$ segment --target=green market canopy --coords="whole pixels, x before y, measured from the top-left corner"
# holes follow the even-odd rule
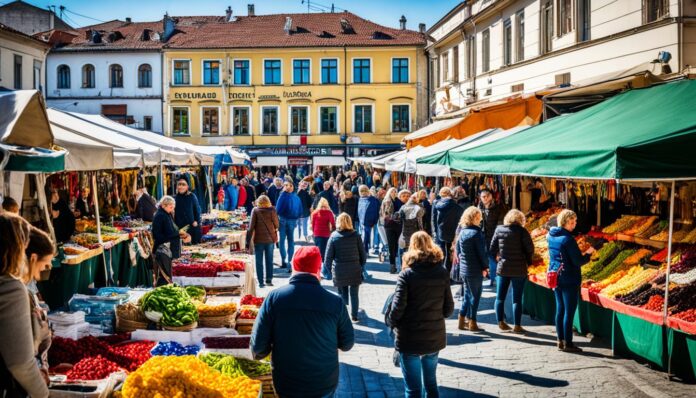
[[[508,137],[464,151],[449,151],[417,160],[419,164],[439,164],[467,172],[597,179],[651,179],[696,178],[696,157],[693,152],[696,147],[696,80],[680,80],[643,89],[628,91],[580,112],[556,118]]]

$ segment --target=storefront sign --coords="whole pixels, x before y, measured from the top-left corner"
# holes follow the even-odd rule
[[[182,100],[205,99],[216,99],[216,92],[201,93],[195,92],[188,93],[184,92],[178,92],[174,93],[174,100]]]
[[[294,155],[305,156],[343,156],[343,149],[325,147],[293,146],[295,147],[262,148],[247,148],[245,149],[250,156],[266,156],[270,155],[281,156],[290,156]]]
[[[288,157],[288,165],[292,166],[296,166],[312,164],[312,162],[311,158],[305,157]]]
[[[313,97],[311,91],[284,91],[283,94],[283,98],[295,99],[302,98],[309,98]]]
[[[251,100],[255,98],[255,93],[251,92],[230,92],[229,95],[229,99],[232,100]]]
[[[277,100],[279,101],[280,99],[281,98],[276,95],[263,95],[259,96],[259,98],[260,101],[267,100]]]

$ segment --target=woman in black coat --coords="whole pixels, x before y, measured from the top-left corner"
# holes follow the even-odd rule
[[[530,234],[524,227],[526,220],[524,215],[521,211],[514,209],[508,212],[504,219],[504,225],[497,227],[493,235],[489,252],[491,256],[497,259],[497,274],[496,278],[497,292],[495,303],[496,318],[500,329],[504,331],[511,330],[504,320],[504,303],[507,296],[509,286],[512,285],[514,326],[513,333],[523,334],[527,332],[521,327],[522,303],[523,288],[528,276],[527,269],[532,263],[534,248],[533,242]]]
[[[359,300],[358,296],[359,286],[362,282],[363,268],[367,259],[367,255],[360,234],[354,230],[351,218],[345,213],[341,213],[336,220],[336,230],[332,234],[329,240],[324,259],[324,269],[332,268],[333,282],[347,306],[350,298],[351,312],[351,318],[354,322],[358,321]]]
[[[158,208],[153,219],[151,230],[154,242],[153,253],[156,264],[157,280],[157,285],[165,284],[171,282],[171,263],[172,259],[180,258],[181,252],[181,239],[186,243],[191,242],[191,236],[185,232],[181,232],[175,223],[173,217],[176,201],[170,196],[165,196],[158,202]],[[165,250],[168,243],[169,250]]]
[[[62,199],[57,191],[53,191],[51,194],[51,209],[52,221],[57,242],[60,243],[68,242],[75,231],[75,218],[66,201]]]
[[[177,194],[175,198],[176,202],[175,222],[179,229],[188,226],[189,228],[187,232],[191,235],[193,245],[201,242],[201,229],[200,225],[201,219],[201,210],[196,196],[189,191],[189,184],[185,177],[180,177],[177,182]]]
[[[395,348],[401,355],[401,367],[405,382],[406,396],[420,396],[420,392],[424,388],[428,397],[438,397],[436,370],[439,352],[446,347],[446,337],[445,320],[453,313],[454,303],[450,287],[449,273],[443,265],[443,254],[425,231],[418,231],[411,236],[409,250],[404,255],[402,271],[399,275],[390,311],[386,316],[388,326],[393,327],[395,334]]]
[[[347,213],[350,217],[353,225],[358,225],[358,200],[353,194],[350,190],[343,189],[339,196],[339,213]]]

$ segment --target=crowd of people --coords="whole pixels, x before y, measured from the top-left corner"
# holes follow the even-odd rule
[[[334,396],[338,381],[338,350],[350,350],[354,343],[353,323],[359,322],[359,288],[370,279],[365,267],[370,255],[376,256],[392,274],[399,273],[394,293],[385,305],[385,322],[394,337],[394,364],[402,369],[407,397],[438,397],[436,374],[438,354],[446,345],[445,320],[454,312],[453,284],[461,284],[458,329],[473,332],[482,331],[476,320],[485,279],[496,289],[495,314],[500,330],[523,334],[521,298],[534,249],[523,212],[506,209],[487,186],[478,186],[473,197],[463,186],[414,191],[389,186],[378,172],[368,176],[352,171],[330,176],[319,173],[297,180],[290,175],[258,179],[253,171],[238,184],[236,178],[222,188],[217,201],[225,206],[234,201],[250,213],[247,242],[256,259],[257,282],[262,286],[273,286],[273,255],[276,244],[280,252],[280,267],[292,273],[288,285],[272,291],[262,305],[252,334],[251,349],[257,358],[273,355],[274,386],[282,396]],[[2,260],[0,275],[0,353],[2,358],[0,392],[41,397],[48,396],[45,357],[50,341],[46,334],[45,312],[37,305],[35,282],[50,266],[56,246],[48,235],[13,213],[19,209],[15,201],[7,198],[0,216],[0,256]],[[136,199],[144,218],[151,218],[158,284],[171,283],[171,260],[180,256],[181,244],[201,241],[201,209],[185,177],[177,179],[176,195],[162,197],[157,204],[142,190]],[[572,323],[577,304],[580,281],[580,267],[588,261],[592,250],[582,254],[572,235],[578,216],[566,209],[548,227],[550,271],[558,273],[556,325],[559,351],[581,352],[572,342]],[[58,242],[66,240],[75,219],[92,213],[87,189],[72,211],[54,190],[51,196],[52,214]],[[511,289],[513,326],[506,322],[505,300]],[[321,278],[331,280],[339,295],[332,295],[320,285]],[[294,247],[296,235],[315,245]],[[303,345],[295,343],[301,336]]]

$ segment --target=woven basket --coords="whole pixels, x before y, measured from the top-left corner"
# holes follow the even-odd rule
[[[235,327],[237,331],[240,335],[250,335],[253,329],[253,325],[243,325],[237,324]]]
[[[132,332],[138,329],[147,329],[148,323],[147,321],[138,321],[130,320],[122,318],[116,316],[116,332]]]
[[[262,387],[261,391],[262,393],[262,397],[267,398],[273,398],[278,397],[274,387],[272,376],[273,375],[269,374],[255,377],[251,377],[251,379],[257,380],[262,382]]]
[[[192,324],[181,326],[166,326],[162,325],[163,330],[174,331],[184,331],[184,332],[193,330],[194,329],[198,326],[197,322],[190,323]]]
[[[235,324],[236,313],[233,314],[220,316],[199,316],[199,320],[198,322],[200,327],[217,328],[221,328],[225,327],[234,328]]]

